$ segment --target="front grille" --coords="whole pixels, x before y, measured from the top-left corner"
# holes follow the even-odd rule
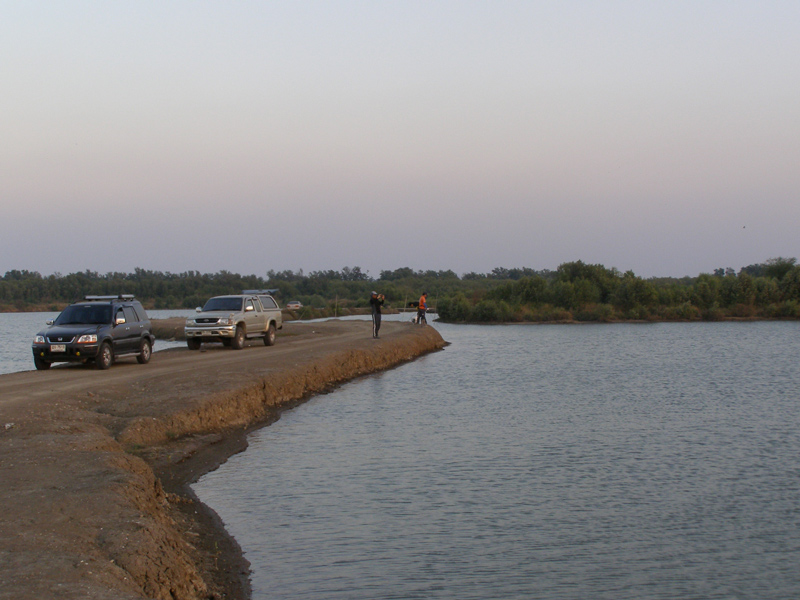
[[[70,343],[74,341],[75,337],[61,336],[48,336],[47,338],[48,342],[52,343],[61,344],[66,344]]]
[[[194,321],[198,324],[214,324],[218,322],[218,318],[198,318]]]

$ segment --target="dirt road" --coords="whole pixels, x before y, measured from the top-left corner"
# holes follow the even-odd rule
[[[0,599],[82,598],[157,598],[161,599],[244,598],[248,595],[246,566],[235,543],[222,532],[214,514],[197,502],[186,485],[246,446],[245,433],[275,419],[283,409],[351,378],[393,366],[445,345],[433,327],[416,327],[408,323],[385,322],[380,340],[371,339],[370,322],[332,321],[323,323],[287,323],[273,348],[254,341],[239,352],[211,344],[206,351],[172,350],[154,354],[150,364],[140,366],[135,359],[124,359],[105,372],[78,364],[0,376]]]

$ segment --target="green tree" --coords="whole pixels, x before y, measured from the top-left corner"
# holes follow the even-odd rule
[[[778,257],[769,259],[766,261],[765,270],[765,276],[774,278],[781,281],[786,274],[792,270],[796,262],[796,258],[788,258]]]

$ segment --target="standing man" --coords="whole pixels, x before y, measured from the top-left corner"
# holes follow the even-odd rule
[[[427,324],[426,316],[427,308],[427,292],[424,291],[421,296],[418,304],[417,321],[418,324]]]
[[[373,338],[379,338],[379,331],[381,324],[381,308],[386,297],[382,294],[379,295],[376,291],[372,291],[370,299],[370,303],[372,311],[373,329]]]

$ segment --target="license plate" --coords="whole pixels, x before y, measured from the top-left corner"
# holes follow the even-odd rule
[[[50,351],[54,353],[57,352],[66,352],[66,345],[60,344],[55,344],[50,346]]]

